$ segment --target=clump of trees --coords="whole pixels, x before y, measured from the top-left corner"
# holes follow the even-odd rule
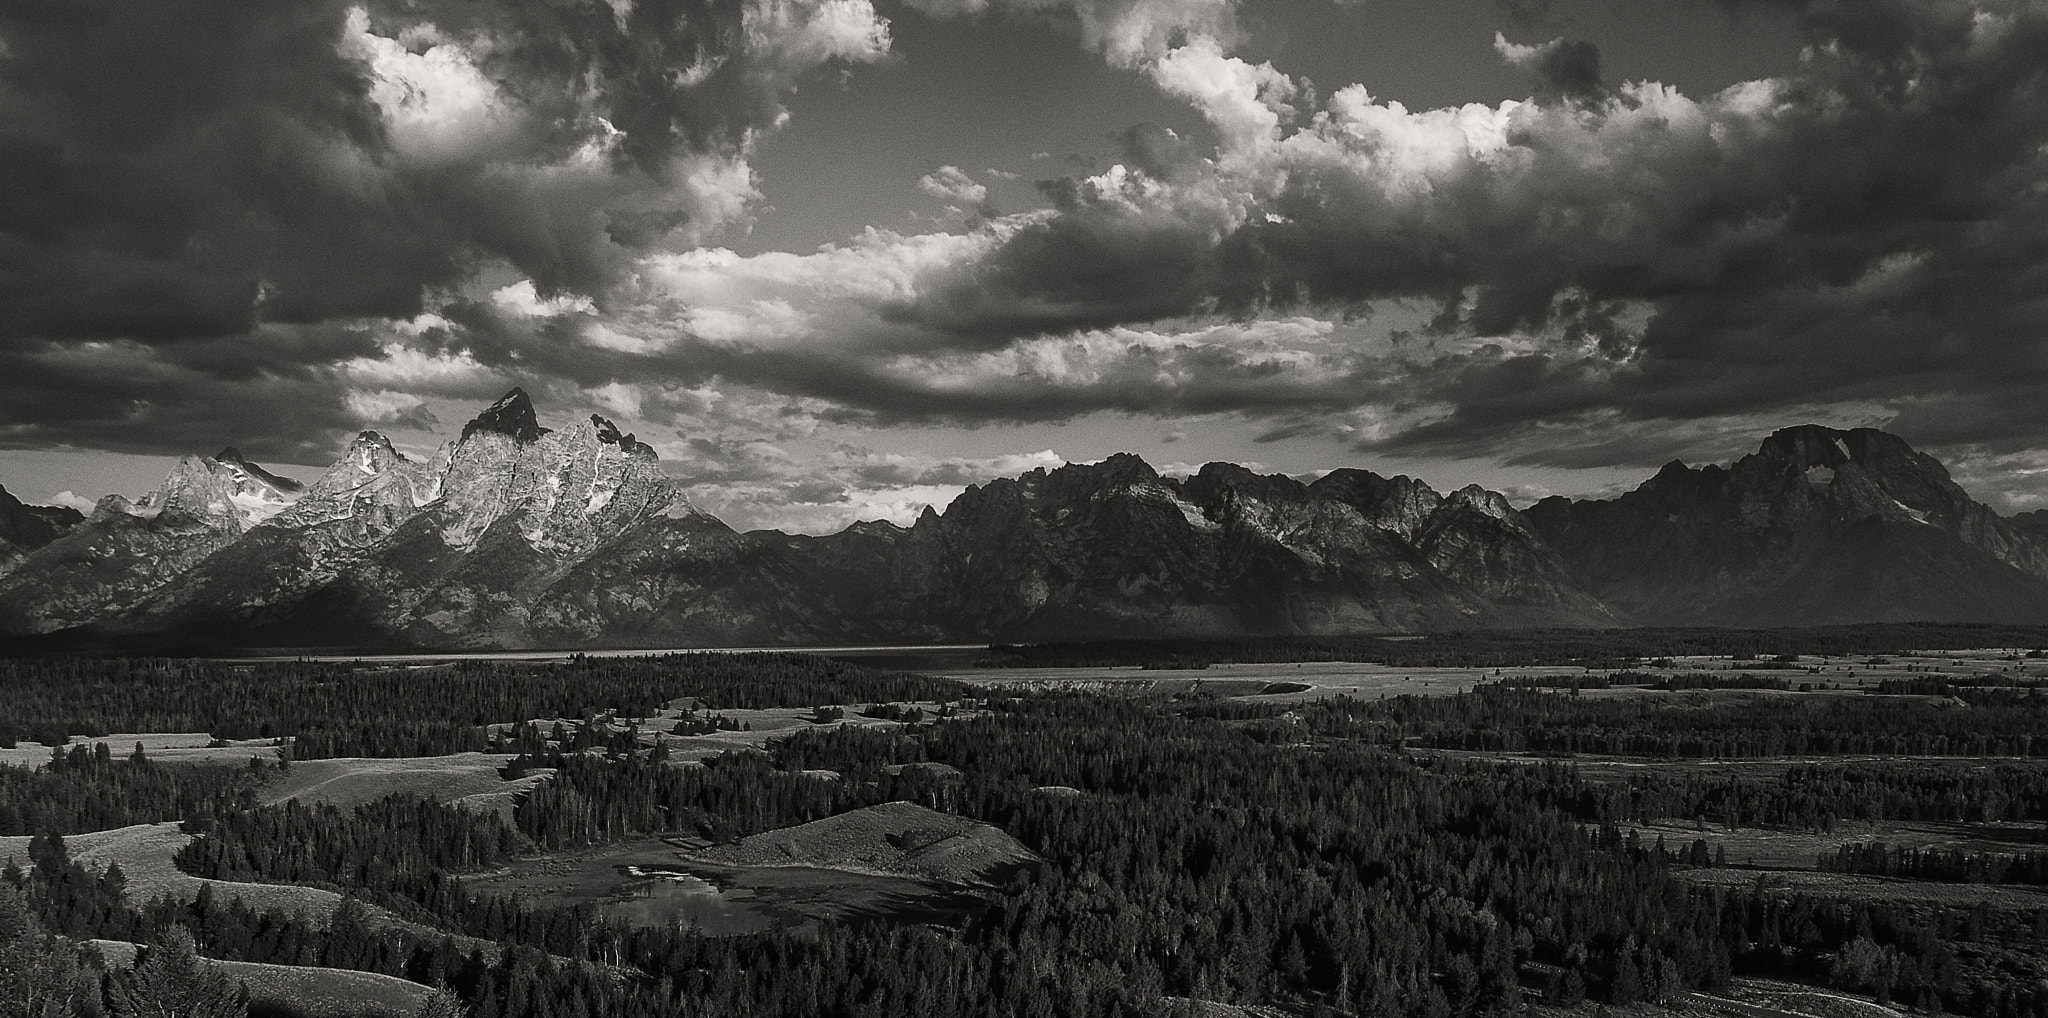
[[[286,739],[291,758],[434,755],[491,749],[488,725],[514,719],[573,717],[610,710],[624,717],[650,717],[668,700],[688,696],[710,711],[897,700],[951,700],[965,688],[950,680],[879,670],[810,655],[757,652],[753,654],[682,654],[640,658],[582,658],[556,663],[464,661],[432,669],[365,668],[343,663],[293,662],[246,664],[210,661],[88,658],[0,659],[0,702],[8,705],[6,721],[0,723],[0,746],[34,731],[52,738],[101,737],[110,732],[199,731],[225,739]]]
[[[130,755],[116,759],[104,742],[90,747],[80,743],[57,753],[39,769],[0,766],[0,835],[25,835],[51,832],[70,833],[110,829],[134,824],[173,821],[199,814],[219,814],[254,805],[253,790],[268,772],[246,767],[208,766],[161,767],[150,762],[139,743]]]
[[[1956,623],[1875,623],[1753,630],[1697,627],[1663,627],[1609,630],[1551,629],[1445,632],[1395,640],[1369,636],[1307,636],[1124,640],[993,646],[975,667],[1081,667],[1134,666],[1178,658],[1219,664],[1340,661],[1415,667],[1511,667],[1549,665],[1577,665],[1604,671],[1627,668],[1639,662],[1687,656],[1707,656],[1790,665],[1801,655],[1837,657],[1895,653],[1904,649],[1955,650],[1991,647],[2040,647],[2048,644],[2048,625]]]
[[[1826,871],[1949,882],[1999,884],[2048,884],[2048,852],[1997,852],[1911,847],[1872,842],[1843,844],[1834,852],[1819,855],[1817,868]]]

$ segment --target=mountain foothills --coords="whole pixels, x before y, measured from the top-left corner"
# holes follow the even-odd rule
[[[1188,479],[1165,478],[1131,454],[984,483],[906,528],[870,521],[824,537],[736,531],[695,507],[649,447],[599,416],[553,431],[540,425],[527,395],[515,388],[425,461],[410,460],[376,432],[365,432],[310,485],[273,475],[229,448],[214,457],[187,456],[139,503],[110,494],[90,513],[23,505],[0,490],[0,632],[27,646],[207,646],[574,647],[1079,639],[1142,636],[1351,633],[1552,626],[1823,624],[1868,621],[2037,621],[2048,616],[2048,516],[2002,517],[1968,497],[1937,461],[1883,431],[1790,427],[1729,467],[1670,464],[1636,490],[1608,502],[1551,498],[1519,512],[1500,494],[1474,486],[1443,495],[1421,481],[1344,468],[1307,483],[1213,462]]]

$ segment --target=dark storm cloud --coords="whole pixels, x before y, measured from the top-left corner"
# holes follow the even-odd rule
[[[0,62],[0,175],[12,182],[0,221],[9,241],[1,328],[14,335],[155,337],[247,330],[256,320],[302,322],[345,316],[407,316],[419,310],[425,289],[456,282],[477,256],[503,256],[549,290],[599,290],[631,251],[686,223],[694,209],[668,199],[678,155],[731,152],[747,130],[772,123],[788,69],[740,47],[741,5],[693,0],[641,0],[621,19],[607,3],[391,3],[377,10],[370,28],[394,37],[411,28],[445,45],[476,41],[477,68],[519,102],[486,145],[425,157],[393,136],[372,96],[375,71],[349,34],[349,5],[328,0],[89,1],[9,5],[0,15],[6,55]],[[600,119],[622,134],[598,173],[541,172],[609,134]]]
[[[1191,143],[1172,129],[1149,120],[1132,126],[1117,134],[1114,139],[1125,162],[1151,177],[1160,180],[1171,180],[1196,163],[1200,157]],[[1072,190],[1071,184],[1064,190]]]
[[[1529,31],[1548,26],[1552,22],[1555,0],[1495,0],[1495,6],[1517,30]]]
[[[580,314],[528,316],[508,311],[489,302],[464,300],[446,305],[437,313],[455,327],[436,330],[427,336],[439,351],[466,354],[484,366],[542,378],[558,379],[574,385],[599,385],[630,373],[644,358],[591,346],[580,338],[589,318]]]
[[[302,202],[323,170],[324,148],[377,145],[380,132],[361,69],[337,50],[345,12],[335,4],[12,3],[0,11],[0,177],[11,182],[0,202],[0,230],[8,247],[0,274],[0,335],[172,337],[246,330],[254,324],[261,268],[333,211]],[[316,312],[321,305],[368,313],[403,312],[418,302],[417,290],[390,300],[387,272],[440,280],[452,271],[445,261],[404,231],[371,263],[352,235],[338,238],[313,260],[366,261],[328,298],[288,288],[277,295],[286,312]]]
[[[875,25],[824,18],[802,3],[373,1],[363,16],[332,0],[102,1],[0,8],[0,443],[178,451],[240,441],[259,457],[323,459],[366,412],[356,390],[488,401],[512,377],[553,403],[623,383],[651,422],[691,414],[660,390],[728,382],[813,405],[814,417],[867,424],[1056,421],[1092,413],[1249,415],[1273,442],[1325,430],[1375,448],[1576,466],[1661,461],[1672,448],[1709,449],[1741,425],[1813,406],[1872,405],[1914,440],[2013,449],[2048,441],[2048,304],[2048,9],[2007,3],[1793,4],[1813,51],[1793,76],[1705,97],[1605,80],[1587,42],[1499,43],[1530,76],[1532,101],[1515,108],[1409,111],[1353,87],[1319,99],[1279,71],[1228,59],[1232,5],[1206,0],[1050,4],[1078,21],[1082,42],[1202,110],[1223,147],[1204,151],[1152,124],[1119,138],[1123,167],[1044,183],[1053,208],[930,238],[876,233],[833,252],[669,265],[648,252],[696,243],[698,228],[745,213],[745,138],[779,121],[779,100],[805,70],[835,58],[872,59],[887,43]],[[1297,310],[1337,322],[1391,302],[1421,309],[1394,352],[1259,331]],[[591,295],[576,311],[477,297],[476,269],[504,262],[534,282],[536,296]],[[954,483],[940,468],[876,461],[846,475],[865,485]],[[673,269],[698,287],[668,303],[641,279]],[[705,464],[743,461],[752,450],[698,449]],[[990,3],[931,0],[937,13],[973,14]],[[380,414],[418,413],[395,398],[373,403]]]
[[[1570,98],[1589,99],[1599,97],[1604,91],[1601,70],[1601,56],[1598,47],[1589,41],[1560,38],[1537,46],[1515,47],[1502,42],[1496,44],[1512,63],[1530,73],[1536,83],[1538,97],[1545,99]]]
[[[1175,188],[1171,203],[1136,191],[1092,197],[1074,184],[1057,215],[1021,229],[973,271],[897,310],[897,319],[939,331],[969,350],[1052,329],[1144,322],[1208,310],[1252,316],[1298,307],[1334,309],[1395,297],[1440,302],[1434,332],[1448,338],[1503,337],[1503,347],[1361,375],[1357,406],[1395,394],[1406,404],[1448,407],[1429,424],[1374,439],[1380,446],[1415,453],[1483,447],[1511,454],[1543,438],[1533,423],[1696,420],[1852,401],[1984,400],[1980,411],[1941,417],[1904,409],[1898,425],[1925,442],[2048,441],[2048,418],[2035,412],[2048,390],[2048,66],[2048,10],[2035,3],[1900,3],[1798,5],[1813,53],[1794,77],[1690,99],[1654,86],[1602,86],[1595,50],[1571,44],[1503,48],[1543,79],[1536,102],[1512,111],[1394,111],[1347,89],[1329,100],[1329,119],[1230,158],[1241,167]],[[1252,209],[1234,229],[1213,236],[1190,192],[1239,188]],[[1471,142],[1497,120],[1505,145]],[[1126,407],[1124,393],[1099,391],[1099,405]],[[1303,391],[1303,405],[1321,405],[1326,392]]]
[[[222,383],[313,385],[316,369],[367,353],[363,334],[310,328],[326,322],[411,317],[493,259],[511,263],[543,292],[603,294],[635,255],[681,231],[710,227],[743,211],[751,187],[743,160],[747,135],[778,122],[778,100],[804,71],[836,57],[871,59],[887,46],[881,24],[845,17],[815,22],[816,4],[745,5],[737,0],[666,0],[490,3],[372,0],[366,14],[339,0],[78,0],[0,5],[0,277],[0,354],[28,367],[5,414],[18,424],[13,440],[136,444],[171,451],[185,441],[183,425],[116,435],[89,423],[131,420],[118,370],[105,388],[50,378],[63,401],[27,387],[37,365],[64,362],[66,344],[134,345],[132,362],[159,365],[151,421],[173,404],[213,399]],[[311,436],[347,426],[331,393],[275,424]]]
[[[1371,363],[1346,353],[1318,355],[1302,363],[1267,346],[1236,344],[1248,327],[1218,326],[1219,335],[1118,332],[1029,341],[1027,352],[995,344],[960,352],[944,364],[916,355],[877,357],[872,350],[818,343],[778,348],[714,343],[684,336],[640,349],[596,341],[593,330],[617,328],[621,333],[653,332],[685,310],[657,305],[646,310],[648,321],[618,321],[587,313],[528,316],[483,302],[461,302],[442,309],[449,326],[425,330],[412,343],[435,357],[460,357],[490,371],[436,395],[467,399],[489,398],[488,388],[514,377],[544,401],[573,402],[578,392],[622,381],[642,387],[641,418],[652,423],[702,415],[707,408],[660,394],[681,387],[728,384],[818,402],[799,412],[808,419],[876,426],[903,424],[980,424],[991,420],[1053,422],[1104,409],[1135,413],[1299,410],[1310,406],[1334,411],[1354,405],[1360,392],[1377,383]],[[936,477],[918,483],[948,483]]]
[[[1046,17],[1069,24],[1086,48],[1101,52],[1113,66],[1130,67],[1159,56],[1169,48],[1197,35],[1234,42],[1238,35],[1237,4],[1231,0],[908,0],[910,6],[936,18],[981,15],[993,9],[1015,16]]]
[[[1163,318],[1192,311],[1204,297],[1212,262],[1203,228],[1176,217],[1135,215],[1094,203],[1084,195],[1081,182],[1065,181],[1065,187],[1048,189],[1065,207],[1061,216],[1024,230],[970,273],[913,303],[903,303],[884,309],[885,320],[935,330],[993,348],[1021,336]]]
[[[1055,376],[1000,360],[969,386],[937,384],[922,373],[848,359],[793,355],[763,355],[704,359],[710,375],[776,391],[819,398],[835,405],[819,414],[825,419],[867,425],[1059,422],[1087,414],[1108,411],[1135,415],[1237,413],[1258,416],[1307,411],[1334,412],[1354,407],[1364,398],[1395,396],[1370,369],[1338,370],[1312,381],[1296,377],[1222,346],[1180,350],[1125,350],[1098,368],[1086,384],[1075,384]]]
[[[300,371],[240,371],[224,376],[182,366],[148,345],[120,340],[81,346],[19,343],[0,349],[0,446],[42,447],[55,441],[120,452],[209,452],[231,440],[256,459],[272,462],[327,462],[335,455],[334,436],[358,426],[339,389],[322,375]],[[286,333],[295,327],[264,327]]]

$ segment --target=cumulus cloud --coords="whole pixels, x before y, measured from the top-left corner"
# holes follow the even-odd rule
[[[83,497],[67,489],[56,492],[48,497],[47,504],[68,507],[83,513],[89,514],[95,506],[95,500]]]
[[[986,207],[988,199],[988,188],[957,167],[947,165],[920,178],[918,187],[928,195],[962,209],[977,210]]]
[[[1595,98],[1603,91],[1599,49],[1590,42],[1557,38],[1541,44],[1525,45],[1511,43],[1500,33],[1495,34],[1494,49],[1506,62],[1530,73],[1546,97]]]
[[[1204,172],[1170,182],[1134,169],[1070,183],[1056,215],[1021,226],[956,285],[927,290],[901,315],[973,348],[994,342],[1024,347],[1047,331],[1102,330],[1209,312],[1254,316],[1307,307],[1335,314],[1389,300],[1431,300],[1439,309],[1422,335],[1447,342],[1440,357],[1354,371],[1356,403],[1415,408],[1408,425],[1380,430],[1373,445],[1417,453],[1454,448],[1577,460],[1558,435],[1533,440],[1532,422],[1582,429],[1611,414],[1625,421],[1687,421],[1739,412],[1768,417],[1804,407],[1878,401],[1895,409],[1895,426],[1927,443],[2048,439],[2039,415],[2013,412],[2048,395],[2038,346],[2048,322],[2036,295],[2046,270],[2034,239],[2048,219],[2048,102],[2037,56],[2048,49],[2048,16],[2036,4],[1896,4],[1854,15],[1828,4],[1800,8],[1812,45],[1799,72],[1695,97],[1653,82],[1602,85],[1594,52],[1570,43],[1500,47],[1541,79],[1531,100],[1415,112],[1357,86],[1341,89],[1290,128],[1286,80],[1198,40],[1151,59],[1156,79],[1207,115],[1225,141]],[[1321,407],[1330,394],[1313,383],[1294,389],[1305,407]],[[1103,385],[1102,404],[1124,400]]]
[[[930,196],[972,214],[924,236],[875,230],[808,253],[741,254],[717,244],[759,201],[750,155],[809,71],[886,58],[891,35],[867,0],[638,0],[634,4],[383,0],[266,5],[90,0],[39,14],[0,10],[0,179],[22,183],[0,201],[0,441],[164,450],[264,432],[266,414],[293,422],[258,453],[289,459],[364,421],[421,421],[428,400],[488,399],[509,384],[687,433],[662,451],[740,506],[792,499],[821,521],[927,503],[960,479],[802,446],[822,424],[1051,422],[1097,412],[1242,415],[1271,442],[1320,434],[1365,449],[1571,467],[1722,457],[1790,418],[1871,421],[1995,466],[2048,443],[2047,392],[2048,78],[2048,10],[2008,0],[1843,6],[1786,1],[1810,43],[1796,71],[1695,96],[1653,81],[1608,82],[1590,43],[1527,40],[1549,7],[1531,2],[1495,52],[1530,76],[1529,95],[1452,108],[1412,109],[1359,83],[1329,93],[1236,51],[1240,29],[1230,0],[912,0],[930,15],[1044,17],[1068,23],[1080,43],[1191,107],[1214,129],[1213,145],[1142,123],[1119,137],[1120,166],[1039,182],[1050,208],[1000,216],[977,176],[946,164],[916,182]]]
[[[212,451],[231,435],[253,454],[284,462],[323,462],[335,455],[333,437],[359,425],[343,390],[322,372],[264,363],[260,357],[241,367],[208,362],[216,351],[194,356],[191,350],[166,351],[127,339],[0,347],[0,440],[16,446],[46,443],[44,436],[60,435],[76,445],[119,452]],[[292,334],[327,330],[316,327],[272,327],[263,333],[287,345],[356,347],[358,337]]]
[[[364,322],[413,320],[471,283],[480,265],[517,270],[528,316],[594,307],[647,251],[699,243],[744,217],[757,195],[748,159],[757,136],[784,120],[783,98],[809,72],[830,62],[869,63],[887,55],[889,30],[867,0],[639,0],[635,4],[378,0],[248,4],[223,0],[86,0],[0,9],[0,178],[10,182],[0,206],[0,355],[25,370],[5,411],[8,441],[177,442],[178,430],[111,435],[167,411],[140,412],[118,381],[127,371],[198,386],[179,398],[195,404],[234,379],[308,390],[293,442],[347,422],[349,399],[332,385],[339,364],[367,355]],[[64,364],[118,362],[107,387],[71,385]]]
[[[699,437],[686,440],[674,453],[672,466],[699,504],[740,529],[771,527],[797,533],[832,533],[858,521],[883,520],[902,527],[912,524],[927,508],[941,512],[968,486],[1037,469],[1054,469],[1067,461],[1052,450],[974,457],[887,452],[843,442],[820,449],[800,449],[787,442],[763,438]]]
[[[911,6],[936,17],[973,16],[995,11],[1016,15],[1050,15],[1072,22],[1086,48],[1100,52],[1116,67],[1134,67],[1166,55],[1177,43],[1190,38],[1209,38],[1233,43],[1239,35],[1234,0],[910,0]]]
[[[1171,50],[1151,65],[1151,77],[1165,92],[1185,100],[1204,115],[1221,135],[1220,155],[1227,168],[1233,162],[1253,155],[1277,138],[1281,124],[1296,112],[1288,103],[1299,91],[1295,82],[1268,63],[1254,65],[1225,53],[1222,43],[1211,37],[1199,37]]]
[[[1155,180],[1172,180],[1197,164],[1200,157],[1190,142],[1171,128],[1149,121],[1130,126],[1116,138],[1125,163]]]
[[[441,422],[424,400],[414,394],[389,390],[353,391],[347,394],[347,408],[360,420],[366,424],[380,429],[431,430],[438,428]]]
[[[2005,453],[1975,450],[1948,457],[1945,462],[1953,478],[1975,497],[2003,513],[2048,511],[2048,452],[2033,449]]]
[[[1897,5],[1854,23],[1830,6],[1803,9],[1812,48],[1799,72],[1694,97],[1655,82],[1603,83],[1595,50],[1567,41],[1496,46],[1536,78],[1533,97],[1420,111],[1352,85],[1317,101],[1281,71],[1232,56],[1220,37],[1185,33],[1118,53],[1211,120],[1221,143],[1208,157],[1175,149],[1157,129],[1132,136],[1127,166],[1044,184],[1055,209],[928,238],[877,235],[811,256],[670,258],[652,277],[686,304],[685,359],[755,384],[816,397],[870,420],[1045,420],[1102,410],[1158,414],[1231,412],[1269,419],[1269,437],[1327,433],[1368,449],[1570,466],[1658,463],[1676,453],[1724,456],[1785,419],[1874,414],[1919,441],[1949,447],[2048,440],[2038,416],[2011,412],[2048,394],[2037,350],[2048,319],[2035,296],[2045,271],[2035,243],[2048,208],[2048,101],[2034,56],[2048,47],[2048,17],[2035,6]],[[1351,331],[1299,348],[1274,348],[1259,323],[1296,316],[1329,325],[1390,308],[1431,308],[1403,329]],[[734,355],[713,366],[703,347]]]

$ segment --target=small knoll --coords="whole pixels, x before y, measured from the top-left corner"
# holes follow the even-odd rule
[[[346,809],[374,802],[394,794],[410,794],[469,808],[500,812],[509,819],[514,796],[544,779],[543,773],[507,782],[500,771],[511,758],[508,754],[463,753],[444,756],[411,758],[336,758],[293,762],[287,773],[265,789],[267,804],[276,805],[293,799],[307,805],[333,805]]]
[[[113,830],[63,836],[69,857],[89,870],[103,870],[110,864],[118,862],[127,879],[127,894],[131,902],[147,902],[166,896],[185,905],[197,900],[202,887],[210,888],[215,900],[224,904],[238,898],[254,913],[274,908],[286,914],[302,914],[322,929],[344,898],[341,894],[321,888],[289,884],[248,883],[199,877],[181,871],[175,863],[175,855],[196,836],[181,831],[176,823],[134,825]],[[376,905],[365,905],[364,921],[373,931],[400,931],[432,941],[447,937],[462,951],[481,949],[494,958],[499,945],[491,941],[451,934],[411,922]],[[11,859],[26,869],[34,869],[26,854],[30,836],[0,836],[0,864]]]
[[[432,988],[402,978],[375,973],[319,967],[208,960],[208,964],[248,987],[251,1016],[287,1016],[291,1018],[407,1018],[417,1013]],[[140,952],[137,944],[123,941],[91,940],[111,968],[131,967]]]
[[[116,758],[126,758],[139,743],[150,761],[157,764],[246,766],[253,757],[269,764],[278,758],[274,739],[220,740],[205,732],[166,732],[132,733],[123,732],[100,736],[85,736],[74,733],[64,749],[68,752],[71,746],[86,746],[89,750],[103,742]],[[48,762],[52,753],[51,747],[24,740],[14,748],[0,748],[0,763],[33,769]]]
[[[178,869],[173,858],[195,836],[181,832],[175,823],[137,825],[106,831],[64,836],[70,858],[91,870],[101,870],[111,863],[119,863],[127,878],[130,901],[145,902],[167,895],[180,902],[195,901],[202,886],[210,886],[217,900],[224,903],[239,896],[255,912],[275,907],[288,914],[302,912],[317,919],[331,913],[341,900],[341,895],[321,889],[291,885],[230,882],[193,876]],[[28,869],[27,836],[0,836],[0,860],[13,858]],[[401,922],[372,908],[372,923],[381,918]]]
[[[904,802],[889,802],[792,827],[762,833],[691,855],[694,860],[721,866],[750,867],[811,867],[923,878],[958,884],[987,883],[1003,871],[1040,861],[1029,849],[996,827]]]

